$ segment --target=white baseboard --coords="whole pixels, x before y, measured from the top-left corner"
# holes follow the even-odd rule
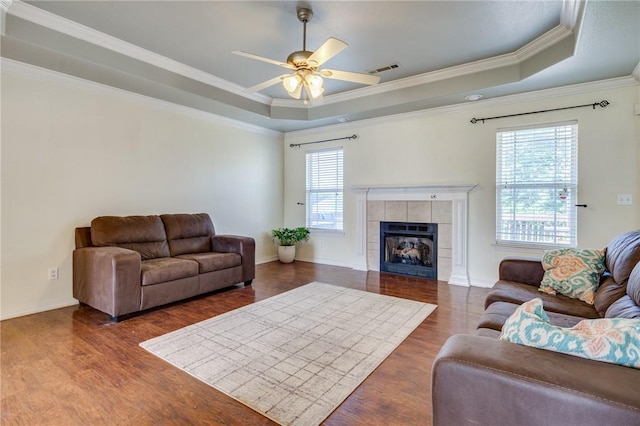
[[[264,258],[258,259],[256,259],[256,265],[261,264],[272,262],[278,260],[277,254],[272,256],[269,256]]]
[[[329,259],[313,258],[297,257],[296,260],[298,260],[306,262],[322,264],[326,265],[344,267],[353,269],[353,265],[350,263],[341,262]]]
[[[483,280],[471,279],[470,281],[470,285],[475,287],[488,288],[492,288],[495,283],[495,281]]]
[[[63,299],[41,305],[36,306],[29,308],[20,309],[16,311],[10,312],[6,312],[6,310],[0,313],[0,320],[6,320],[23,316],[34,314],[65,307],[76,305],[78,305],[78,301],[72,297],[67,299]]]
[[[0,311],[0,321],[43,312],[60,308],[77,305],[78,301],[73,298],[66,298],[60,300],[29,308],[20,309],[12,312]],[[490,288],[494,285],[494,281],[470,279],[470,283],[458,283],[450,280],[448,284],[455,285],[468,286],[470,285],[475,287]],[[353,265],[326,259],[317,259],[297,258],[301,261],[342,267],[353,268]],[[277,255],[256,260],[256,264],[268,263],[277,260]]]

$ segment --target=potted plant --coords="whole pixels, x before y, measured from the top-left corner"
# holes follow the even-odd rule
[[[278,257],[281,263],[292,263],[295,258],[295,254],[296,244],[303,241],[307,241],[309,239],[310,233],[309,229],[305,227],[299,227],[295,228],[280,228],[272,230],[272,236],[279,246],[278,249]]]

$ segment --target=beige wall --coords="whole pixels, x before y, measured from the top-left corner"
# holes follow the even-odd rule
[[[7,318],[75,303],[71,293],[73,228],[86,225],[97,215],[154,214],[168,212],[209,212],[219,232],[249,235],[257,239],[257,261],[273,260],[275,253],[269,233],[273,227],[304,225],[304,184],[304,151],[341,145],[345,147],[345,233],[314,233],[310,242],[300,246],[299,259],[352,267],[355,253],[355,195],[347,189],[352,185],[478,184],[469,197],[469,271],[472,284],[489,286],[495,278],[499,259],[510,254],[536,255],[540,253],[510,251],[494,247],[495,179],[495,130],[500,127],[578,119],[580,200],[590,206],[579,213],[579,246],[602,247],[614,234],[640,227],[640,116],[633,114],[634,104],[640,101],[638,85],[590,92],[579,94],[541,92],[534,101],[517,97],[407,115],[285,134],[245,126],[205,114],[183,111],[176,107],[65,78],[56,80],[3,70],[1,90],[2,104],[0,215],[0,253],[1,257],[0,318]],[[607,109],[577,109],[470,124],[468,119],[594,102],[605,99],[612,103]],[[359,134],[357,140],[289,148],[288,144],[352,135]],[[635,205],[629,207],[616,205],[617,193],[632,193]],[[59,267],[60,279],[47,281],[47,268]]]
[[[70,79],[51,81],[4,70],[2,75],[1,240],[1,319],[72,304],[72,256],[74,227],[87,226],[94,216],[191,212],[207,212],[212,216],[217,232],[249,235],[257,239],[257,261],[273,260],[275,252],[269,236],[270,229],[281,225],[283,220],[283,137],[281,133],[252,128],[202,114],[180,110],[176,107],[88,84],[83,85]],[[47,269],[59,267],[59,280],[47,281]]]
[[[581,94],[566,94],[572,90],[564,89],[496,100],[481,101],[474,104],[384,119],[359,122],[308,131],[292,132],[285,135],[285,225],[304,225],[304,207],[295,204],[304,201],[304,155],[306,150],[342,145],[345,151],[345,229],[343,234],[314,233],[309,243],[302,246],[298,258],[340,265],[352,265],[355,253],[355,197],[348,188],[353,185],[367,186],[386,185],[479,184],[469,195],[469,273],[472,284],[489,286],[496,280],[499,260],[506,255],[539,255],[540,252],[507,250],[495,247],[495,136],[497,128],[577,119],[579,123],[579,202],[588,204],[588,208],[579,210],[578,245],[582,247],[603,247],[616,234],[640,227],[640,201],[638,160],[640,153],[638,129],[639,116],[634,115],[634,104],[638,102],[639,86],[618,87],[612,81],[612,88],[596,91],[594,85],[580,86]],[[612,104],[605,108],[583,108],[494,120],[473,124],[468,121],[473,117],[489,117],[599,102],[605,98]],[[353,141],[332,142],[289,149],[288,144],[349,136],[355,133],[360,137]],[[618,193],[631,193],[635,203],[631,206],[617,206]]]

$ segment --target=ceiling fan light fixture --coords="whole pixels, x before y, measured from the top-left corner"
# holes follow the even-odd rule
[[[319,88],[312,89],[306,81],[303,84],[308,98],[311,100],[315,100],[319,98],[321,98],[323,91],[324,93],[324,88],[321,87]]]
[[[295,99],[300,99],[304,87],[308,98],[315,99],[321,96],[324,93],[323,80],[321,76],[312,74],[309,70],[299,70],[298,72],[282,79],[283,85],[288,94]]]
[[[292,98],[297,99],[301,99],[303,84],[299,84],[295,89],[294,91],[288,92],[288,93]]]
[[[305,93],[304,101],[315,100],[321,103],[324,90],[324,82],[322,77],[367,85],[375,85],[380,81],[380,77],[366,74],[337,70],[318,69],[324,64],[347,47],[346,43],[330,36],[316,51],[307,51],[306,46],[306,25],[313,15],[311,9],[302,7],[297,9],[297,17],[303,24],[303,43],[302,50],[291,53],[288,57],[286,63],[241,51],[233,51],[234,54],[266,62],[286,68],[292,71],[291,75],[276,77],[247,89],[251,92],[262,90],[277,84],[281,81],[288,94],[295,99],[301,99],[303,88]]]
[[[309,95],[312,99],[318,98],[317,97],[321,96],[324,91],[323,85],[323,81],[322,77],[318,75],[309,74],[305,76],[306,87]]]
[[[300,85],[302,81],[302,79],[300,75],[296,73],[291,75],[284,78],[283,78],[282,82],[285,89],[289,94],[296,91]]]

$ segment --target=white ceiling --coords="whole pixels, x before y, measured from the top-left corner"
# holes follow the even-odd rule
[[[1,1],[7,7],[1,56],[275,130],[287,131],[333,124],[342,118],[356,120],[462,103],[467,94],[478,93],[485,99],[524,92],[621,77],[640,77],[640,0],[622,1],[325,1],[305,2],[283,1]],[[293,51],[302,50],[302,24],[296,17],[297,6],[311,7],[315,14],[307,26],[307,50],[314,50],[331,36],[349,43],[349,47],[326,63],[326,67],[359,73],[396,63],[400,67],[380,74],[381,84],[369,87],[326,79],[324,103],[306,105],[290,98],[279,84],[258,93],[248,93],[245,89],[284,73],[280,67],[231,54],[235,49],[282,61]]]

